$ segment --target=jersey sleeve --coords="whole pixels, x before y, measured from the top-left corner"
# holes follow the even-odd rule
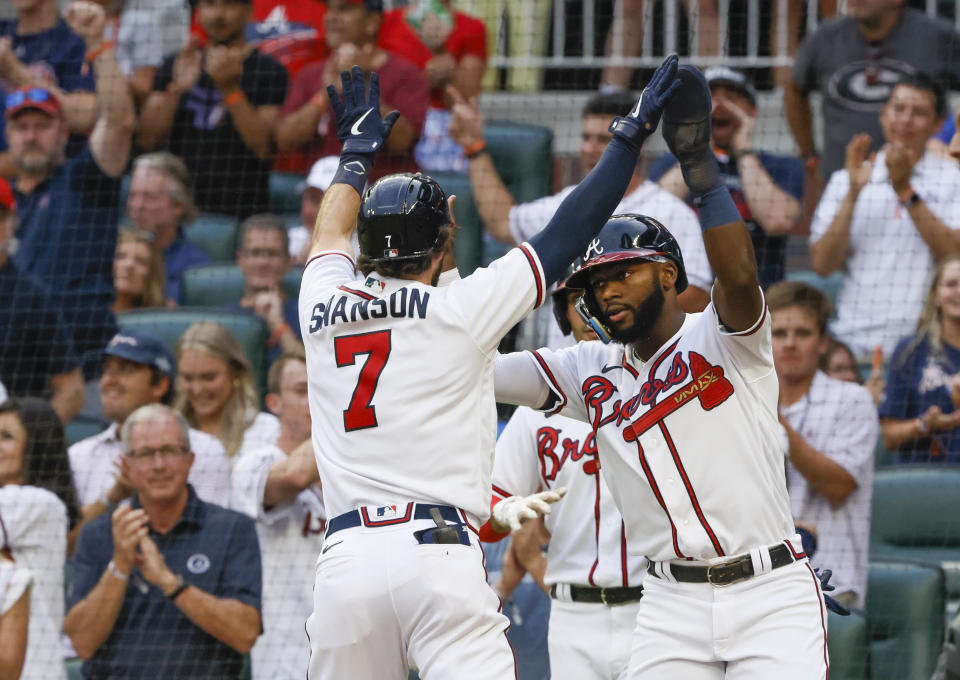
[[[299,300],[299,313],[301,333],[305,334],[314,331],[313,311],[317,303],[321,302],[329,290],[339,285],[356,280],[356,264],[352,254],[337,249],[318,253],[307,262],[302,276]]]
[[[516,410],[497,440],[492,477],[493,495],[502,499],[514,495],[528,495],[537,492],[541,486],[537,471],[537,422],[543,418],[530,409],[521,407]]]
[[[840,208],[841,203],[849,188],[849,176],[846,170],[838,170],[832,174],[825,190],[817,206],[811,223],[809,243],[813,244],[825,234]]]
[[[711,319],[717,337],[724,348],[734,366],[747,382],[752,382],[768,375],[774,370],[772,349],[771,318],[764,298],[761,314],[752,326],[742,331],[730,331],[721,321],[714,305],[711,292],[711,301],[703,314]]]
[[[536,252],[525,242],[486,267],[478,269],[465,278],[452,282],[446,289],[453,308],[459,309],[472,336],[483,351],[492,352],[506,333],[529,312],[542,304],[546,294],[546,283],[543,270]],[[304,296],[301,292],[301,306]]]
[[[589,422],[588,415],[581,392],[579,370],[580,363],[594,343],[579,343],[573,346],[557,350],[543,348],[527,353],[550,390],[553,397],[538,409],[552,415],[558,413],[583,422]]]
[[[856,384],[849,384],[841,393],[843,403],[837,403],[832,411],[836,422],[830,424],[831,434],[828,445],[821,451],[844,469],[859,482],[864,479],[864,473],[874,466],[874,454],[879,428],[876,408],[868,390]]]
[[[510,210],[508,219],[510,231],[515,243],[521,243],[528,240],[538,233],[543,230],[557,210],[568,190],[565,190],[557,194],[540,198],[531,202],[514,205]]]

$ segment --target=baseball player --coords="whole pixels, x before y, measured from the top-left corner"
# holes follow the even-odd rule
[[[770,325],[748,232],[726,188],[721,185],[716,160],[709,146],[711,102],[708,87],[699,70],[685,65],[677,72],[682,87],[665,108],[663,133],[696,200],[707,253],[716,276],[711,302],[701,314],[685,314],[676,300],[687,284],[681,252],[668,230],[651,218],[628,214],[612,218],[585,251],[583,266],[565,284],[584,291],[578,306],[605,343],[583,343],[563,350],[507,355],[499,359],[495,370],[497,399],[562,413],[590,424],[595,433],[603,477],[623,517],[628,549],[650,560],[631,651],[628,678],[741,679],[820,679],[828,677],[826,614],[819,581],[806,558],[791,519],[777,419],[778,384],[772,358]]]
[[[416,668],[424,679],[514,679],[514,659],[506,638],[507,619],[498,612],[499,600],[487,584],[476,530],[488,517],[496,416],[493,389],[493,367],[498,341],[517,321],[542,302],[548,288],[602,226],[624,193],[643,141],[656,127],[663,107],[677,87],[675,54],[662,63],[634,109],[613,123],[614,137],[599,164],[568,198],[543,232],[470,276],[450,282],[455,270],[440,280],[441,268],[451,242],[452,206],[437,183],[423,175],[402,174],[383,177],[360,197],[375,153],[383,144],[398,114],[380,115],[378,77],[372,73],[368,100],[360,68],[342,74],[343,99],[328,88],[343,148],[337,173],[321,205],[303,278],[299,303],[306,353],[313,443],[329,521],[315,573],[314,610],[306,625],[311,647],[309,678],[407,678],[408,668]],[[361,257],[354,263],[349,238],[357,222]],[[519,512],[523,503],[506,505]]]
[[[522,406],[516,410],[497,441],[492,479],[494,501],[533,494],[543,489],[567,489],[564,501],[555,505],[545,519],[550,534],[544,579],[552,600],[547,639],[553,680],[610,680],[625,677],[629,659],[630,641],[637,615],[646,560],[628,551],[623,520],[601,475],[595,436],[589,424],[560,415],[547,415]],[[581,292],[560,285],[552,295],[554,315],[562,332],[579,342],[597,340],[597,336],[573,307]]]

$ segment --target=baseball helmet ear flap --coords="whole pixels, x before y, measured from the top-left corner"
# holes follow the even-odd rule
[[[580,267],[582,263],[582,259],[578,258],[568,268],[564,277],[557,283],[555,288],[551,294],[553,306],[553,311],[554,317],[560,329],[564,336],[570,335],[573,331],[567,314],[570,298],[573,293],[578,292],[571,288],[567,288],[567,281]]]

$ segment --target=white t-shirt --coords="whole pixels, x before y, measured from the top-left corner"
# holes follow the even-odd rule
[[[635,190],[625,196],[613,213],[637,213],[652,217],[662,223],[677,240],[682,253],[689,284],[709,292],[714,276],[707,257],[697,216],[688,205],[653,182],[645,179]],[[545,228],[565,197],[575,189],[574,185],[565,188],[556,194],[514,206],[509,212],[509,223],[512,236],[517,243],[528,240]],[[554,319],[551,302],[526,319],[523,337],[518,340],[520,348],[535,349],[540,347],[561,348],[574,344],[573,336],[563,336]]]
[[[305,631],[305,623],[313,608],[314,567],[322,545],[326,519],[320,487],[316,484],[301,492],[296,498],[265,510],[263,503],[266,482],[273,466],[288,457],[280,448],[269,445],[242,452],[235,464],[232,479],[234,499],[233,508],[255,518],[262,556],[263,581],[262,610],[264,631],[251,651],[253,676],[258,679],[275,678],[302,678],[309,662],[310,644]]]
[[[815,567],[829,568],[834,572],[831,582],[839,592],[854,590],[857,596],[854,606],[865,607],[866,597],[872,488],[874,472],[874,451],[879,427],[876,407],[868,390],[855,383],[834,380],[818,370],[806,397],[782,410],[783,416],[812,447],[843,467],[857,482],[858,486],[838,507],[813,490],[791,462],[787,462],[787,479],[793,517],[813,525],[817,533],[817,549],[811,561]]]
[[[883,151],[876,155],[870,179],[857,198],[850,228],[850,254],[845,264],[845,275],[836,302],[837,319],[830,325],[832,333],[851,348],[859,357],[868,357],[876,345],[883,346],[885,356],[890,356],[898,340],[915,330],[934,270],[934,262],[929,248],[915,227],[907,209],[901,206],[891,185]],[[930,210],[951,229],[960,229],[960,169],[954,160],[941,158],[928,152],[917,163],[911,176],[911,185]],[[810,244],[815,243],[827,232],[849,189],[849,175],[845,169],[832,174],[816,210],[811,226]]]
[[[603,477],[624,519],[630,552],[658,562],[681,559],[708,560],[746,553],[755,548],[770,546],[795,536],[787,493],[777,411],[779,385],[773,366],[770,323],[766,308],[751,328],[734,334],[723,329],[712,302],[703,313],[688,314],[680,330],[646,361],[641,361],[622,345],[586,342],[558,351],[544,350],[526,355],[559,400],[553,410],[591,424],[596,433]]]
[[[231,460],[234,467],[239,456],[246,450],[256,450],[276,442],[280,435],[280,420],[274,415],[263,411],[257,413],[245,430],[241,446]]]
[[[549,416],[525,407],[516,410],[497,441],[493,472],[494,496],[528,495],[543,490],[565,486],[569,491],[544,519],[551,536],[548,548],[545,581],[548,585],[559,583],[598,587],[640,586],[647,563],[644,558],[629,554],[623,520],[601,475],[594,434],[588,424],[559,415]]]
[[[9,549],[16,563],[29,569],[33,576],[30,605],[27,652],[21,680],[64,680],[66,675],[61,648],[61,634],[64,617],[64,584],[63,577],[66,558],[68,521],[66,507],[56,495],[45,489],[29,486],[6,485],[0,488],[0,530],[3,545]]]
[[[468,276],[438,288],[403,279],[358,276],[349,253],[328,250],[313,257],[304,270],[299,303],[300,320],[306,352],[313,441],[328,514],[331,518],[363,505],[391,505],[417,501],[462,507],[472,522],[484,522],[489,515],[490,482],[496,431],[496,411],[493,390],[493,365],[499,340],[515,323],[543,301],[546,291],[543,271],[535,251],[525,243]]]
[[[124,452],[115,422],[101,433],[77,442],[68,449],[72,474],[80,505],[84,506],[96,501],[114,485],[114,476]],[[190,446],[196,456],[188,478],[201,500],[227,507],[230,500],[230,466],[223,446],[217,438],[191,428],[189,432]]]

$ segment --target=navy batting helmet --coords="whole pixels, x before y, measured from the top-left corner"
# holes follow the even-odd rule
[[[578,293],[581,291],[567,287],[567,281],[572,274],[579,270],[582,264],[582,260],[578,257],[568,269],[565,276],[556,285],[551,294],[553,303],[553,311],[555,319],[564,336],[572,334],[572,327],[567,316],[568,300],[568,294],[571,290]]]
[[[374,262],[399,261],[420,258],[430,253],[437,245],[441,227],[451,223],[450,213],[444,192],[438,183],[426,175],[407,173],[387,175],[374,183],[365,193],[358,218],[358,236],[361,253]]]
[[[577,306],[579,312],[605,343],[610,341],[610,332],[600,321],[600,311],[589,285],[589,270],[596,266],[625,260],[670,261],[677,265],[678,272],[675,288],[678,293],[684,292],[688,284],[682,254],[678,243],[671,233],[659,222],[651,217],[632,213],[615,215],[611,217],[588,247],[583,257],[582,266],[565,281],[567,287],[581,289],[585,291]]]

